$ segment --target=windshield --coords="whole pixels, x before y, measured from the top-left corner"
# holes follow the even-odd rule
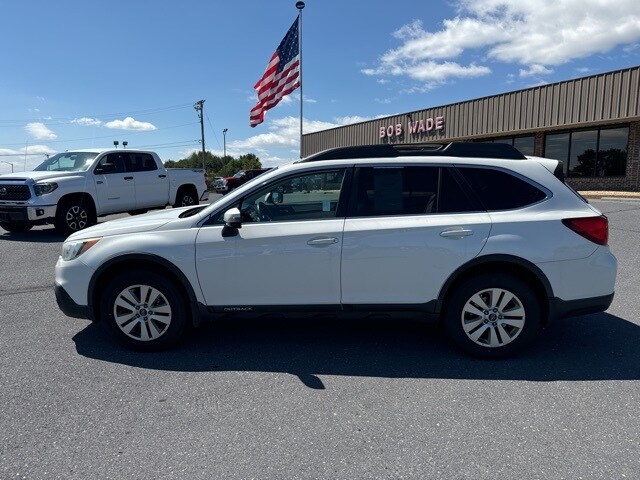
[[[63,153],[57,154],[49,158],[35,168],[34,171],[86,171],[90,166],[98,154],[93,152],[65,152]]]
[[[233,174],[233,178],[241,178],[245,176],[245,172],[244,171],[241,171],[237,172],[234,176]]]

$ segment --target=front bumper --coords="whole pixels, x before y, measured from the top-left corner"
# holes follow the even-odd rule
[[[89,306],[78,305],[71,297],[62,286],[56,283],[54,289],[57,303],[61,311],[66,315],[70,317],[94,320],[93,315]]]
[[[35,206],[13,205],[0,204],[0,221],[11,222],[39,222],[44,223],[56,217],[56,205]]]

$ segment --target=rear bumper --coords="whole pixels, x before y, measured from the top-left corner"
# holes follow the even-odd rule
[[[609,295],[575,300],[563,300],[556,297],[550,299],[550,319],[555,320],[575,316],[601,312],[607,310],[613,301],[614,293]]]

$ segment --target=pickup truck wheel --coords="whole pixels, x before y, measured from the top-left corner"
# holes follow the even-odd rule
[[[445,307],[444,326],[445,330],[452,341],[465,352],[473,356],[483,358],[504,358],[519,352],[537,336],[542,328],[540,301],[530,287],[519,277],[506,274],[485,274],[469,278],[456,288]]]
[[[68,235],[77,231],[81,230],[97,223],[97,218],[96,213],[92,205],[78,198],[62,201],[58,206],[54,223],[56,230],[61,234]]]
[[[177,342],[185,330],[187,323],[187,311],[185,298],[173,282],[149,271],[140,271],[133,273],[123,272],[110,281],[103,297],[100,307],[101,317],[118,340],[128,347],[138,350],[156,350],[165,348]]]
[[[25,222],[0,222],[0,227],[9,232],[16,233],[20,233],[29,231],[33,226],[32,224]]]
[[[176,200],[174,204],[174,208],[196,205],[199,203],[196,193],[193,188],[187,187],[180,187],[178,191],[176,196]]]

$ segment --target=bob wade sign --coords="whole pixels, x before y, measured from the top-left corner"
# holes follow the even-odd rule
[[[393,125],[383,126],[379,127],[379,139],[400,137],[407,133],[410,135],[415,135],[443,130],[445,120],[443,116],[439,116],[434,118],[421,119],[414,121],[409,120],[406,125],[405,129],[401,123]]]

